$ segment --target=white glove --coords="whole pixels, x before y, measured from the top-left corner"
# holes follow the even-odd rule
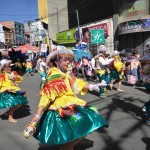
[[[93,84],[89,84],[89,90],[91,91],[95,91],[99,92],[99,87],[102,86],[107,86],[107,84],[103,82],[104,83]]]
[[[108,63],[110,63],[115,59],[112,58],[110,58],[106,61],[108,61]]]

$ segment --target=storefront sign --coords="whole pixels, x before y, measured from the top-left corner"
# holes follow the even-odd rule
[[[150,31],[150,19],[143,19],[139,20],[134,20],[122,23],[118,26],[118,30],[119,34],[124,34],[137,32]]]
[[[73,30],[69,30],[62,32],[60,32],[56,34],[56,41],[60,44],[71,43],[75,43],[76,41],[76,37],[75,39],[76,33],[76,29],[71,29]]]
[[[108,36],[108,27],[107,23],[103,23],[101,24],[100,24],[88,27],[89,29],[89,31],[94,30],[94,29],[97,30],[103,29],[104,31],[104,35],[107,36]]]

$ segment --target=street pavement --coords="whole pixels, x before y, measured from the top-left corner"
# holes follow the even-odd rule
[[[149,93],[144,87],[140,86],[128,86],[124,81],[122,88],[125,92],[117,92],[115,88],[113,91],[108,90],[108,99],[101,99],[98,93],[94,92],[88,93],[84,96],[78,96],[85,100],[90,104],[95,106],[98,110],[100,115],[107,119],[109,123],[109,127],[105,128],[99,129],[89,135],[83,140],[75,146],[74,150],[150,150],[150,123],[145,122],[143,119],[144,115],[141,109],[145,102],[149,101]],[[0,127],[0,150],[7,150],[11,149],[18,150],[58,150],[60,146],[56,146],[42,145],[35,139],[32,136],[27,139],[26,140],[22,134],[26,124],[30,123],[31,119],[35,113],[40,99],[39,94],[39,88],[41,79],[38,73],[31,77],[24,76],[23,83],[21,83],[20,87],[27,92],[27,96],[29,101],[29,105],[24,106],[18,109],[15,113],[15,117],[18,121],[17,125],[8,122],[6,117],[5,117],[4,113],[7,109],[0,110],[0,120],[1,118]]]

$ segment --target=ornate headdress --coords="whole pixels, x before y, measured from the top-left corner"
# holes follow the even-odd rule
[[[69,57],[73,60],[75,57],[72,50],[69,50],[65,48],[60,48],[62,49],[55,50],[50,53],[47,57],[46,63],[47,61],[47,63],[54,60],[56,58],[60,58],[58,57],[64,56]]]
[[[112,56],[115,56],[120,54],[121,53],[116,50],[115,49],[112,53]]]
[[[108,48],[104,45],[100,45],[98,48],[98,53],[105,52],[103,51],[107,52],[108,50]]]
[[[11,64],[13,62],[11,60],[3,59],[0,61],[0,71],[7,65]]]

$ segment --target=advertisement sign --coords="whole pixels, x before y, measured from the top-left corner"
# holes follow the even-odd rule
[[[106,23],[100,23],[102,24],[92,25],[88,27],[84,28],[82,28],[82,30],[83,40],[81,41],[88,42],[89,42],[91,37],[91,30],[103,30],[104,31],[104,35],[107,36],[108,36],[108,24]]]
[[[137,32],[150,31],[150,19],[143,19],[139,20],[134,20],[122,23],[118,26],[118,30],[119,34],[124,34]]]
[[[88,27],[90,31],[94,29],[100,30],[101,29],[105,30],[104,31],[104,35],[107,36],[108,36],[108,27],[107,23],[104,23],[100,24]]]
[[[104,44],[104,30],[91,30],[91,43],[94,44]]]
[[[56,34],[56,41],[60,44],[71,43],[75,43],[76,41],[76,37],[75,39],[76,35],[76,29],[70,29],[72,30],[63,31],[65,32],[60,32]]]

